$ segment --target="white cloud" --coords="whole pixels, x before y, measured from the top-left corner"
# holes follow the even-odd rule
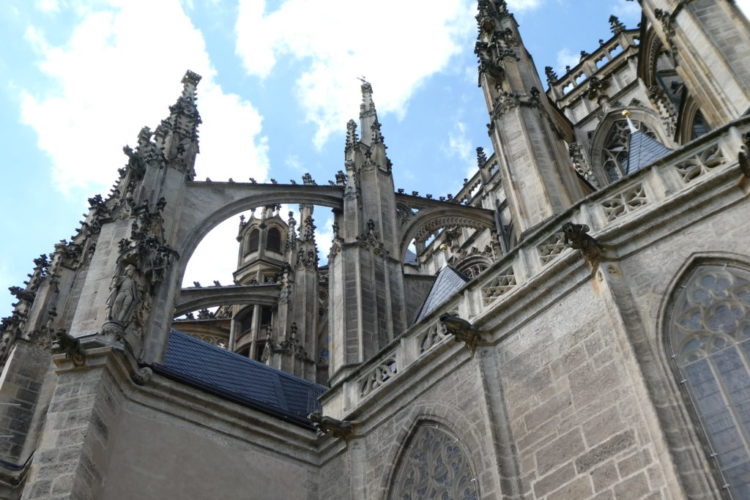
[[[447,146],[445,147],[446,153],[450,154],[458,158],[463,165],[466,178],[471,178],[476,171],[475,147],[469,138],[466,131],[466,125],[462,122],[458,121],[451,132],[449,133]],[[458,185],[451,187],[451,192],[454,193],[458,191],[460,186]]]
[[[149,1],[145,0],[106,0],[73,6],[80,19],[68,40],[60,46],[51,45],[40,30],[29,28],[26,39],[40,55],[39,69],[55,84],[50,91],[40,96],[22,90],[21,119],[37,132],[39,148],[48,153],[52,161],[54,179],[64,193],[76,188],[105,191],[115,178],[117,169],[126,163],[121,147],[126,143],[133,144],[141,127],[147,124],[153,128],[169,113],[168,108],[181,93],[180,81],[186,69],[191,69],[204,76],[198,88],[199,106],[203,121],[200,131],[201,151],[196,164],[197,177],[223,181],[230,177],[242,182],[249,177],[265,180],[268,167],[267,142],[261,134],[261,116],[252,104],[236,95],[224,92],[215,80],[216,72],[211,63],[202,34],[192,24],[178,0]],[[228,283],[236,264],[236,221],[229,221],[218,227],[206,237],[189,263],[186,281],[219,279]]]
[[[509,0],[508,3],[509,9],[512,11],[517,11],[530,10],[536,8],[540,6],[543,0]]]
[[[403,114],[410,97],[422,82],[431,75],[444,69],[453,55],[457,54],[475,32],[475,4],[467,0],[383,0],[376,2],[365,0],[289,0],[274,12],[267,13],[265,0],[240,0],[236,29],[237,37],[236,51],[248,73],[264,77],[272,71],[278,58],[289,56],[303,62],[303,70],[296,83],[297,98],[305,110],[306,119],[318,127],[313,143],[320,147],[333,132],[343,130],[347,120],[357,114],[360,98],[358,76],[365,76],[373,84],[379,113]]]
[[[735,2],[738,7],[743,13],[746,17],[746,18],[750,18],[750,0],[735,0]]]
[[[566,66],[575,67],[580,61],[580,53],[575,53],[568,48],[564,48],[559,50],[557,54],[557,63],[556,70],[561,76],[566,73],[565,68]]]
[[[617,1],[613,8],[613,14],[621,18],[621,21],[625,22],[628,28],[634,29],[635,25],[630,25],[631,21],[636,23],[640,20],[641,14],[641,9],[640,4],[634,1],[622,0],[617,0]]]
[[[134,143],[139,129],[146,124],[154,128],[169,113],[168,108],[179,95],[181,77],[188,68],[204,76],[199,88],[199,107],[204,123],[201,127],[201,152],[196,166],[199,178],[209,176],[218,181],[231,176],[238,180],[253,176],[260,180],[265,177],[268,165],[266,141],[260,135],[262,118],[253,105],[235,95],[225,93],[215,81],[215,71],[211,64],[202,35],[191,23],[177,0],[166,0],[161,2],[129,1],[120,5],[113,0],[85,14],[67,42],[60,46],[51,46],[39,30],[29,27],[26,38],[41,56],[40,70],[54,82],[54,88],[41,96],[22,91],[22,120],[37,131],[39,147],[51,156],[55,180],[64,192],[74,187],[101,189],[111,184],[125,159],[120,148],[126,143]],[[159,39],[168,44],[168,55],[157,48]]]

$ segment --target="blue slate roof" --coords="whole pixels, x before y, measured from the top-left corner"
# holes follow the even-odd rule
[[[424,302],[416,319],[415,323],[419,321],[441,306],[444,303],[470,279],[450,266],[445,266],[439,271],[427,297]]]
[[[163,363],[151,365],[154,371],[168,377],[293,423],[312,428],[311,422],[306,418],[310,412],[321,410],[317,398],[328,388],[305,380],[202,341],[179,331],[172,330],[169,337],[167,349]]]
[[[627,174],[635,172],[668,154],[672,151],[658,141],[639,130],[631,133],[629,140]]]

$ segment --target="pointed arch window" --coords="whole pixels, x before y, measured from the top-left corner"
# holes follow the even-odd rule
[[[668,345],[680,382],[685,388],[694,407],[698,426],[704,430],[708,454],[721,475],[721,484],[728,488],[733,498],[750,498],[750,271],[728,265],[701,265],[686,277],[678,289],[668,322]]]
[[[267,235],[267,241],[266,250],[274,252],[281,253],[281,235],[280,231],[276,228],[270,228]]]
[[[418,426],[398,463],[388,498],[392,500],[444,499],[478,500],[480,498],[476,479],[469,462],[458,440],[432,423],[425,423]]]
[[[250,234],[248,239],[247,252],[245,253],[252,253],[258,251],[259,243],[259,229],[253,229]]]
[[[609,182],[613,182],[623,177],[627,173],[629,150],[628,150],[630,135],[631,135],[627,121],[624,119],[614,121],[606,137],[602,153],[602,167],[606,175]],[[634,120],[635,127],[650,137],[656,138],[652,130],[640,121]]]

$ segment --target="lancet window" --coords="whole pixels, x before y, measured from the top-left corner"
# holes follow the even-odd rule
[[[697,426],[701,428],[706,438],[707,455],[715,464],[720,474],[720,484],[730,492],[733,498],[750,498],[750,271],[728,265],[701,265],[692,272],[678,289],[668,322],[668,341],[680,384],[684,386],[695,412]]]

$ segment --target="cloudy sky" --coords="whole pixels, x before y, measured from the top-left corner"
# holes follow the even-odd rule
[[[474,147],[489,145],[485,125],[488,120],[477,82],[473,44],[476,33],[474,0],[6,0],[0,8],[0,139],[2,179],[0,186],[0,228],[5,242],[0,253],[0,317],[10,313],[8,286],[21,284],[39,254],[52,251],[54,243],[73,234],[90,195],[107,192],[124,160],[122,145],[133,144],[142,125],[156,126],[179,94],[181,77],[188,68],[204,76],[199,86],[199,105],[203,120],[197,178],[299,180],[306,171],[323,184],[342,168],[345,122],[358,114],[360,76],[371,81],[398,187],[441,195],[455,191],[474,168]],[[608,15],[615,13],[631,28],[641,19],[637,3],[620,0],[508,0],[539,68],[575,63],[580,50],[594,51],[600,38],[609,39]],[[236,220],[230,220],[208,236],[191,261],[186,280],[230,282],[236,251]],[[315,213],[318,226],[330,225],[330,212],[322,207]]]

